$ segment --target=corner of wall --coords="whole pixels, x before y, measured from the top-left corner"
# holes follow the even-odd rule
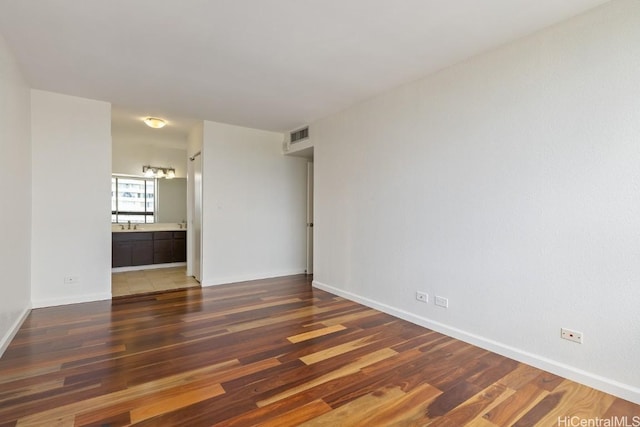
[[[0,282],[0,354],[4,351],[30,311],[31,287],[30,265],[32,204],[31,202],[32,182],[30,117],[31,113],[29,85],[21,72],[18,62],[0,34],[0,92],[3,98],[0,107],[0,189],[3,199],[3,206],[9,207],[1,212],[3,227],[2,240],[7,243],[0,250],[0,270],[3,276]]]
[[[15,320],[13,323],[8,329],[4,336],[0,338],[0,359],[10,344],[12,340],[18,332],[20,328],[31,312],[31,305],[29,304],[23,311]]]

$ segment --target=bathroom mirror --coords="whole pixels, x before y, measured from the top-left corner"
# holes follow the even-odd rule
[[[157,208],[156,223],[179,223],[187,220],[187,215],[187,202],[186,195],[187,191],[186,178],[176,178],[172,179],[157,179],[157,199],[156,204]]]

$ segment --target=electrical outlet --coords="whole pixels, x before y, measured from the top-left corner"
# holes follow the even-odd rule
[[[434,300],[435,304],[436,305],[444,308],[448,308],[448,299],[444,297],[439,296],[435,296]]]
[[[79,283],[80,279],[79,276],[65,276],[64,279],[64,283],[67,284],[75,284]]]
[[[428,302],[428,294],[424,292],[416,291],[416,300],[426,303]]]
[[[561,328],[561,338],[581,344],[583,343],[583,336],[582,332],[574,331],[569,329],[563,328]]]

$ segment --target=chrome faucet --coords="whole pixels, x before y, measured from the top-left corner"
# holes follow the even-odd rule
[[[127,229],[130,230],[131,228],[131,222],[129,219]]]

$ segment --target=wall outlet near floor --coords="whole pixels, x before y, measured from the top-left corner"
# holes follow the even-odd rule
[[[424,292],[416,291],[416,300],[426,303],[428,302],[428,294]]]
[[[439,306],[444,308],[448,308],[448,298],[443,297],[439,296],[435,296],[434,301],[436,306]]]
[[[71,276],[65,276],[64,279],[64,284],[78,284],[80,280],[80,277],[78,276],[73,276],[69,275]]]
[[[564,328],[561,328],[561,338],[581,344],[583,343],[583,336],[582,332],[580,332]]]

